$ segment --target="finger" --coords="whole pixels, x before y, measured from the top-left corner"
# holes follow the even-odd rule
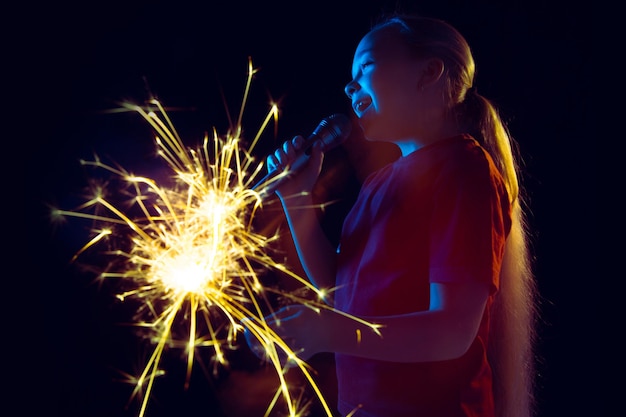
[[[289,163],[295,159],[298,150],[304,145],[305,141],[303,137],[299,135],[294,137],[292,140],[283,142],[283,144],[267,157],[267,165],[269,170],[272,171],[279,169],[283,170]]]
[[[267,165],[268,169],[270,172],[275,170],[279,167],[279,163],[278,161],[274,155],[270,154],[267,158]]]
[[[299,317],[302,313],[302,308],[293,308],[288,306],[274,313],[266,318],[268,323],[279,325],[285,322]]]
[[[253,335],[251,331],[246,328],[244,331],[244,338],[248,346],[253,353],[260,359],[265,359],[265,349],[257,338]]]
[[[287,156],[286,157],[286,152],[283,148],[280,148],[276,149],[273,155],[277,167],[282,167],[286,166]]]
[[[291,161],[295,158],[297,149],[297,145],[298,141],[297,140],[297,136],[290,141],[285,141],[283,144],[283,150],[289,161]]]
[[[299,150],[300,149],[304,146],[305,142],[306,142],[303,136],[299,135],[297,136],[296,136],[292,139],[292,143],[295,149]]]

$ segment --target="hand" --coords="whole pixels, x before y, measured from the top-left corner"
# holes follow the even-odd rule
[[[296,172],[290,174],[289,171],[293,162],[295,161],[306,142],[303,136],[296,136],[290,141],[285,141],[282,147],[278,148],[272,155],[268,156],[267,160],[268,172],[281,171],[286,171],[290,177],[287,181],[283,181],[277,191],[279,196],[289,196],[311,191],[320,173],[323,160],[322,145],[316,142],[312,148],[311,153],[308,157],[308,161]]]
[[[266,317],[265,321],[277,335],[289,348],[291,352],[303,360],[307,360],[315,354],[321,351],[323,345],[326,333],[324,330],[324,326],[320,326],[323,312],[319,313],[303,305],[294,305],[285,307],[273,314]],[[258,339],[247,328],[244,332],[244,336],[248,345],[254,354],[261,359],[267,360],[266,349]],[[287,363],[287,356],[283,348],[276,344],[276,349],[282,364],[293,367],[294,363]],[[245,321],[241,323],[245,325]]]

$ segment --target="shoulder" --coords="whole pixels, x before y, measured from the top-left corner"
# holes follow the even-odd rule
[[[427,149],[428,152],[424,156],[428,162],[438,173],[441,180],[453,180],[464,182],[478,180],[486,180],[490,178],[498,172],[491,158],[486,150],[472,137],[468,135],[458,135],[440,141]]]

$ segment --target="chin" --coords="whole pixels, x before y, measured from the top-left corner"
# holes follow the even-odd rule
[[[386,142],[390,142],[389,137],[390,131],[386,124],[381,122],[380,117],[371,117],[366,111],[358,121],[364,136],[366,140],[374,142],[381,141]]]
[[[389,131],[384,131],[382,132],[370,123],[366,123],[360,122],[360,124],[365,140],[372,142],[389,142]]]
[[[359,126],[360,126],[363,133],[364,138],[369,141],[376,141],[377,136],[376,133],[375,125],[369,121],[365,118],[360,118],[359,121]]]

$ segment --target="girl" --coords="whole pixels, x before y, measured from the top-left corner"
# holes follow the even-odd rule
[[[375,26],[358,44],[352,66],[352,80],[344,88],[367,140],[392,142],[400,148],[401,158],[368,176],[354,205],[343,224],[339,249],[330,246],[317,220],[310,193],[321,168],[323,153],[315,146],[306,166],[277,189],[298,254],[308,278],[319,288],[335,288],[333,307],[381,326],[381,335],[347,317],[328,310],[317,312],[305,306],[288,306],[269,319],[275,329],[304,360],[320,352],[335,352],[340,414],[368,417],[468,417],[529,417],[533,410],[532,380],[535,301],[535,288],[527,256],[524,214],[513,144],[494,106],[473,87],[475,68],[470,48],[460,33],[444,21],[422,17],[394,16]],[[305,140],[298,135],[268,158],[270,170],[287,168]]]

